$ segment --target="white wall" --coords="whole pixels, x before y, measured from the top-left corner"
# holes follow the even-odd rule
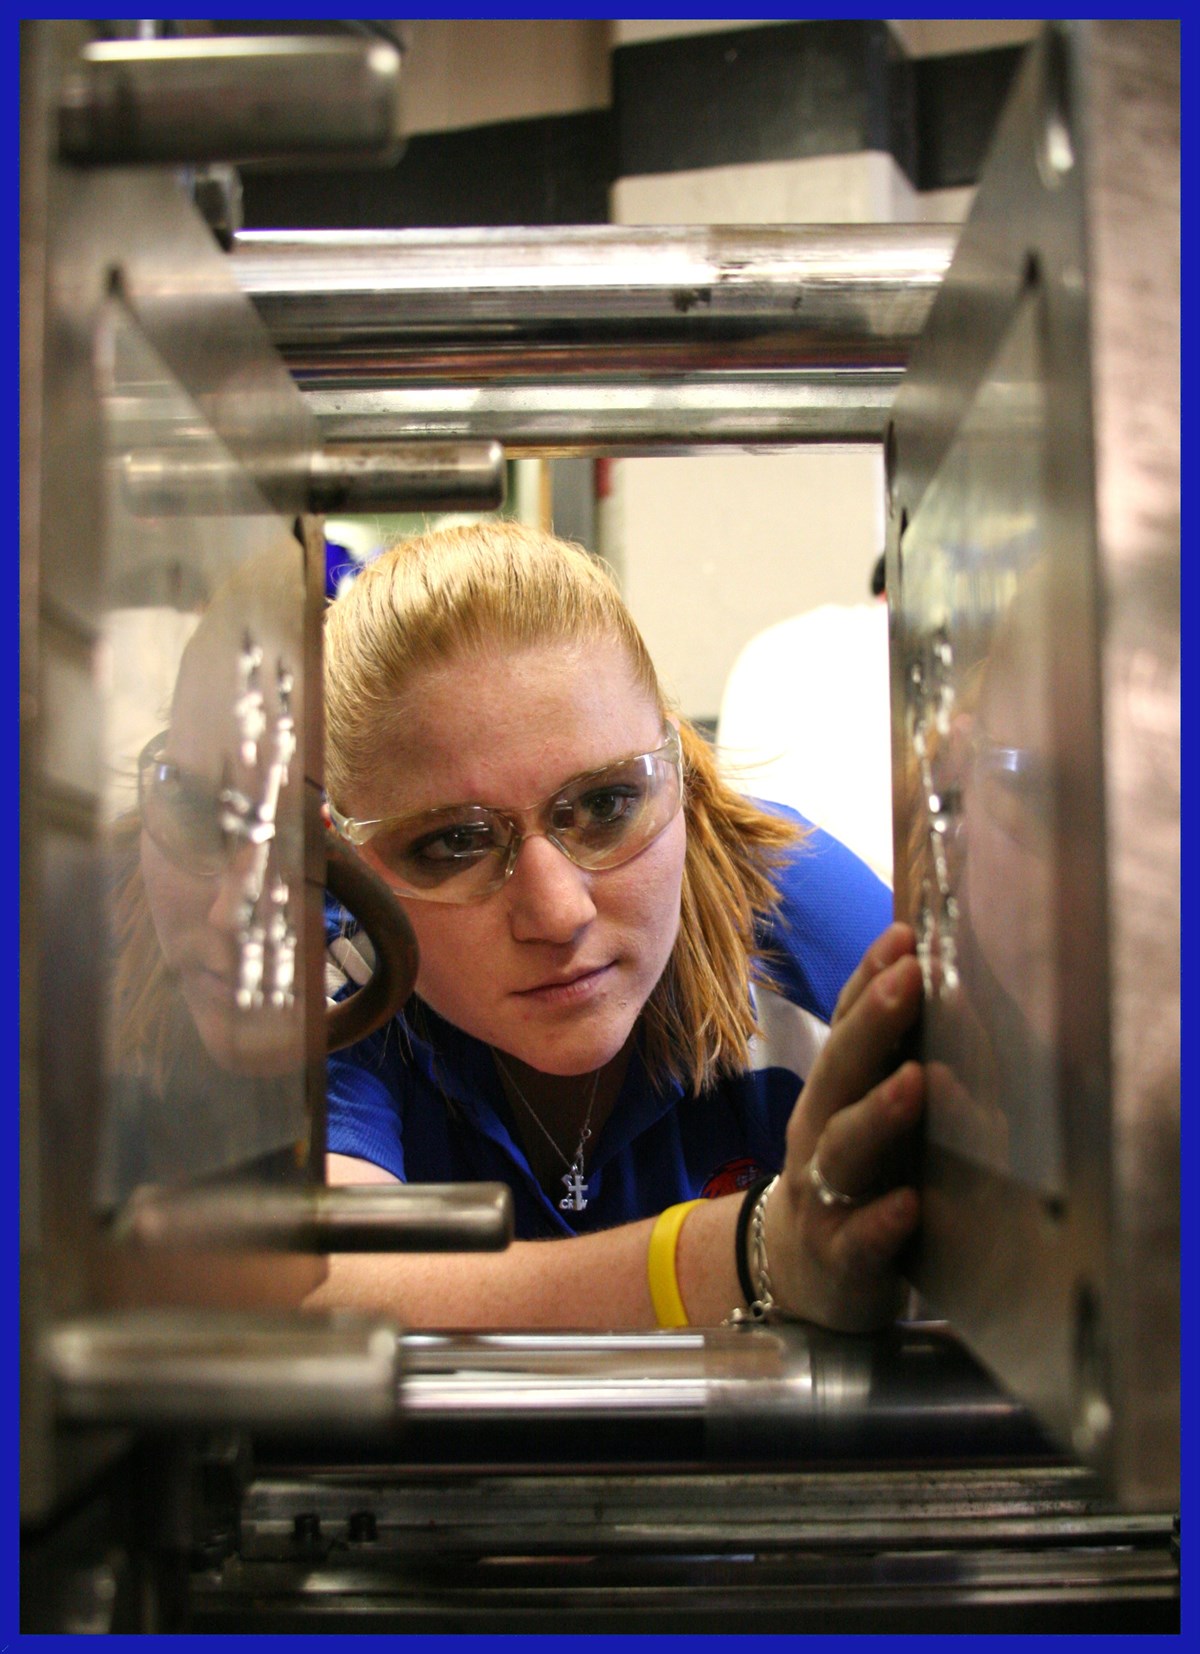
[[[715,717],[736,654],[748,639],[784,617],[829,602],[867,602],[870,573],[883,542],[881,461],[875,451],[809,449],[771,455],[719,452],[704,457],[620,461],[617,468],[626,597],[663,678],[688,716]]]

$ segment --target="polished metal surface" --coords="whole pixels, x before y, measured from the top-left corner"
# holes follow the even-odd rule
[[[394,150],[400,138],[400,53],[388,42],[312,36],[285,37],[89,41],[63,80],[59,113],[59,144],[63,158],[75,164],[189,163],[284,159],[331,153],[368,157]]]
[[[563,452],[821,441],[877,442],[901,371],[950,258],[956,231],[946,226],[767,227],[752,228],[584,228],[429,232],[247,232],[236,238],[231,265],[309,399],[327,440],[497,440],[514,449]]]
[[[250,1185],[174,1191],[148,1187],[138,1189],[117,1215],[116,1229],[123,1242],[150,1247],[227,1247],[313,1252],[459,1252],[503,1250],[513,1240],[512,1194],[507,1185],[482,1183],[457,1185],[424,1184],[298,1189],[263,1188]]]
[[[312,453],[308,465],[306,509],[317,514],[498,509],[503,503],[505,484],[503,453],[498,443],[347,442]],[[144,432],[130,431],[131,441],[119,460],[123,504],[134,517],[183,516],[201,511],[216,516],[238,509],[229,492],[227,460],[220,454],[203,453],[197,443],[150,444]],[[146,414],[134,397],[124,397],[122,413],[131,427]],[[295,485],[294,475],[277,479],[281,486]]]
[[[1120,20],[1051,26],[1025,62],[953,262],[899,394],[887,443],[897,911],[916,923],[928,996],[922,1043],[929,1097],[918,1286],[998,1376],[1129,1508],[1167,1507],[1179,1498],[1179,870],[1179,25]]]
[[[58,161],[57,115],[62,83],[89,39],[86,22],[26,22],[21,29],[21,932],[21,1271],[22,1517],[39,1520],[76,1493],[124,1444],[114,1431],[61,1432],[42,1360],[43,1339],[56,1324],[115,1303],[296,1304],[321,1278],[314,1259],[276,1256],[269,1272],[247,1254],[136,1258],[110,1241],[104,1210],[149,1175],[171,1181],[275,1155],[275,1178],[302,1180],[313,1096],[323,1076],[323,1006],[296,991],[321,951],[320,887],[305,871],[304,770],[313,755],[303,656],[307,556],[292,532],[317,434],[292,383],[177,178],[161,171],[69,168]],[[136,758],[149,737],[166,728],[180,744],[168,755],[225,790],[222,827],[238,889],[218,928],[236,918],[237,959],[214,955],[197,918],[205,881],[164,862],[153,905],[146,883],[149,850],[137,819]],[[168,519],[132,511],[124,479],[127,463],[174,455],[221,476],[218,514],[193,504]]]
[[[169,1311],[136,1310],[58,1322],[47,1334],[43,1353],[61,1417],[73,1424],[199,1429],[238,1426],[318,1432],[387,1429],[395,1424],[399,1346],[394,1328],[384,1321],[353,1314]]]
[[[83,25],[22,28],[21,1129],[23,1515],[40,1524],[126,1448],[123,1427],[259,1424],[308,1444],[306,1469],[261,1480],[242,1511],[242,1550],[191,1576],[192,1629],[235,1630],[1174,1630],[1180,1590],[1169,1513],[1178,1498],[1178,467],[1177,102],[1170,25],[1113,23],[1054,30],[1033,58],[955,265],[938,296],[955,231],[553,232],[415,237],[410,283],[389,286],[394,237],[368,237],[320,278],[288,241],[223,260],[169,176],[57,165],[59,87],[85,39]],[[315,1281],[310,1213],[279,1253],[258,1251],[293,1218],[323,1042],[316,811],[319,776],[317,538],[293,540],[291,518],[311,504],[316,427],[341,439],[503,440],[515,447],[582,452],[877,438],[921,327],[888,445],[900,818],[913,829],[897,862],[897,903],[919,923],[931,1005],[925,1036],[931,1095],[921,1285],[1006,1385],[1004,1394],[939,1336],[908,1328],[875,1344],[794,1328],[618,1337],[403,1335],[381,1323],[270,1322],[263,1304],[297,1301]],[[236,973],[215,989],[221,1025],[264,1035],[222,1049],[273,1069],[207,1083],[200,1064],[146,1116],[110,1108],[123,1073],[105,979],[113,936],[105,855],[128,803],[139,734],[113,716],[119,704],[182,736],[183,704],[198,685],[242,877]],[[286,1162],[249,1199],[218,1192],[144,1196],[142,1245],[115,1240],[104,1220],[148,1174],[185,1185],[214,1141],[237,1161],[261,1148]],[[1045,804],[1041,873],[970,880],[986,863],[985,817],[1029,842],[1019,811]],[[314,1435],[388,1430],[402,1417],[405,1460],[313,1469]],[[1002,932],[1028,946],[1029,1010],[1000,998],[982,903],[1000,893]],[[261,557],[307,614],[281,637],[235,582]],[[1014,726],[987,730],[991,815],[975,788],[981,718],[1006,682],[1027,696]],[[256,268],[264,311],[306,388],[307,410],[230,275]],[[145,1530],[128,1568],[96,1559],[88,1579],[151,1578]],[[185,480],[162,512],[137,491],[147,478]],[[1056,1462],[1035,1417],[1101,1475]],[[255,1308],[249,1320],[202,1316],[199,1302]],[[348,1234],[339,1193],[314,1224]],[[279,1115],[245,1104],[285,1080]],[[216,1110],[216,1120],[165,1106],[180,1095]]]
[[[398,444],[346,443],[314,453],[311,464],[310,509],[319,514],[428,511],[489,511],[498,509],[504,502],[505,476],[503,451],[497,441],[455,444],[428,443]]]
[[[1026,1410],[1003,1395],[944,1327],[910,1324],[871,1338],[847,1338],[796,1322],[769,1327],[633,1334],[406,1334],[403,1411],[420,1429],[411,1451],[423,1460],[507,1461],[546,1466],[595,1461],[772,1464],[917,1456],[936,1463],[1001,1457],[1045,1459],[1054,1452]]]
[[[840,1465],[835,1469],[801,1469],[783,1463],[750,1476],[709,1470],[686,1478],[657,1469],[603,1476],[583,1470],[553,1486],[545,1474],[518,1475],[514,1466],[492,1472],[485,1509],[474,1478],[442,1470],[400,1486],[374,1468],[340,1467],[323,1475],[292,1479],[265,1467],[248,1491],[243,1510],[246,1559],[287,1558],[297,1513],[316,1510],[327,1542],[345,1535],[353,1511],[374,1511],[380,1551],[484,1551],[506,1545],[514,1552],[534,1555],[569,1549],[778,1552],[793,1546],[833,1541],[848,1552],[887,1548],[935,1549],[989,1542],[993,1545],[1029,1540],[1039,1531],[1067,1542],[1100,1544],[1169,1532],[1170,1518],[1117,1514],[1100,1499],[1093,1479],[1074,1465],[960,1467],[931,1478],[927,1468]]]
[[[308,1129],[304,1002],[296,987],[304,972],[304,752],[298,749],[308,701],[301,654],[305,593],[302,548],[231,456],[123,304],[114,300],[97,317],[97,386],[108,476],[98,537],[104,576],[100,647],[107,672],[99,746],[100,812],[108,893],[103,959],[108,991],[104,1113],[93,1199],[111,1208],[141,1182],[170,1182],[220,1171],[305,1140]],[[168,515],[127,510],[129,470],[171,468],[202,478],[202,489]],[[172,768],[161,789],[165,802],[148,810],[137,780],[145,747],[158,736]],[[64,703],[54,710],[69,729],[73,710]],[[190,846],[198,825],[201,852]]]
[[[476,230],[244,232],[235,238],[231,267],[300,382],[364,383],[401,371],[476,383],[534,373],[663,370],[895,367],[905,363],[949,262],[957,229],[944,225],[527,228]]]
[[[1179,1628],[1179,1573],[1169,1517],[1119,1515],[1097,1498],[1094,1483],[1075,1466],[929,1469],[927,1465],[837,1466],[824,1469],[765,1468],[743,1472],[585,1471],[524,1476],[510,1468],[471,1466],[396,1480],[374,1467],[301,1475],[263,1466],[241,1506],[241,1555],[197,1578],[193,1595],[194,1628],[212,1631],[407,1631],[732,1633],[865,1632],[1169,1632]]]
[[[412,380],[367,388],[327,388],[319,384],[305,391],[306,403],[327,443],[496,440],[512,453],[551,455],[690,452],[718,445],[758,449],[805,443],[857,444],[881,442],[901,375],[901,369],[803,370],[732,375],[715,373],[659,374],[650,368],[618,378],[525,378],[510,384],[490,382],[479,386]]]

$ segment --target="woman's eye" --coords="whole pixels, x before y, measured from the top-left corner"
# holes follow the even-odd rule
[[[181,779],[176,778],[162,786],[161,791],[172,817],[183,827],[192,830],[203,827],[211,827],[218,817],[221,807],[212,789],[186,785]]]
[[[428,862],[458,860],[486,853],[494,849],[496,841],[492,830],[485,822],[445,828],[418,839],[409,845],[406,852],[408,858]]]
[[[581,826],[607,826],[622,821],[637,810],[641,795],[637,789],[628,786],[606,788],[587,793],[576,802],[576,813]]]

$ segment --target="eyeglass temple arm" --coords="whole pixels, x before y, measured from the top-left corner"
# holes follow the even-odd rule
[[[414,989],[418,968],[418,952],[415,936],[406,914],[386,885],[330,826],[324,832],[327,858],[326,883],[329,890],[359,921],[375,949],[376,967],[368,983],[349,998],[329,1008],[326,1019],[326,1049],[331,1053],[363,1039],[397,1014]]]

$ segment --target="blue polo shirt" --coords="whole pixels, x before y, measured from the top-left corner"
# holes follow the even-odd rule
[[[777,880],[781,899],[764,926],[763,941],[770,951],[775,989],[753,989],[760,1033],[753,1042],[750,1068],[692,1095],[675,1082],[653,1082],[637,1049],[632,1054],[617,1103],[590,1148],[587,1167],[588,1202],[584,1210],[563,1212],[557,1204],[566,1189],[545,1193],[530,1168],[489,1047],[440,1018],[414,996],[403,1013],[369,1038],[328,1059],[328,1150],[366,1160],[409,1182],[503,1181],[513,1192],[517,1238],[530,1239],[588,1233],[658,1213],[673,1202],[734,1192],[783,1164],[786,1122],[826,1035],[839,992],[869,944],[892,921],[892,894],[853,853],[817,828],[804,843],[791,852]],[[345,915],[333,905],[326,916],[329,940],[345,933]]]

